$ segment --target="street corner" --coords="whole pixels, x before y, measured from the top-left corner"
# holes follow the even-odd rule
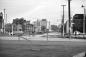
[[[86,57],[86,52],[82,52],[78,54],[73,56],[74,57]]]

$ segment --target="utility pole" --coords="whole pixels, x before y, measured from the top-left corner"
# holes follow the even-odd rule
[[[12,36],[14,32],[13,29],[14,27],[13,26],[14,24],[12,22]]]
[[[63,13],[62,24],[62,35],[64,38],[64,6],[67,6],[65,5],[61,5],[63,8]]]
[[[51,28],[50,24],[50,20],[49,22],[49,32]]]
[[[69,38],[71,38],[70,27],[71,29],[71,20],[70,9],[70,1],[72,0],[68,0],[68,12],[69,24]]]
[[[85,33],[85,6],[82,5],[82,8],[84,8],[84,12],[83,19],[83,37]]]
[[[7,13],[6,15],[6,25],[7,23]]]
[[[48,40],[48,26],[49,28],[48,24],[48,20],[46,26],[47,27],[46,31],[47,35],[47,42]]]
[[[4,9],[4,21],[3,22],[4,32],[5,34],[5,13],[6,9]]]

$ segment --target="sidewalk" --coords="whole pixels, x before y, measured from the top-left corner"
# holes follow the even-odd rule
[[[43,41],[77,41],[84,42],[82,41],[86,42],[86,40],[84,39],[76,39],[70,38],[72,39],[66,38],[52,38],[42,37],[42,35],[38,35],[30,36],[26,35],[26,36],[17,37],[9,36],[5,37],[7,36],[0,37],[0,40],[30,40]]]
[[[86,40],[82,39],[74,39],[70,38],[72,39],[64,38],[53,38],[41,37],[41,34],[40,36],[38,35],[34,36],[29,36],[31,37],[27,36],[22,36],[22,37],[27,39],[28,40],[33,40],[46,41],[81,41],[81,42],[85,41],[86,43]]]

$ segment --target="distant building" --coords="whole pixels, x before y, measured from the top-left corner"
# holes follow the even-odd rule
[[[43,20],[38,20],[34,22],[35,30],[35,32],[46,32],[47,26],[47,20],[45,19],[41,19]]]
[[[42,19],[41,22],[40,26],[41,24],[41,30],[42,32],[46,32],[46,29],[50,29],[49,28],[47,23],[49,22],[45,19]]]
[[[18,24],[17,27],[17,31],[22,31],[22,25]]]
[[[22,31],[22,25],[21,24],[15,25],[17,24],[12,24],[13,28],[13,31]]]
[[[40,22],[40,26],[44,26],[47,27],[47,20],[46,19],[42,19]]]
[[[41,29],[40,20],[38,20],[34,22],[35,32],[41,32]]]
[[[34,32],[34,25],[29,23],[31,22],[30,21],[26,21],[24,24],[24,32],[31,34]]]

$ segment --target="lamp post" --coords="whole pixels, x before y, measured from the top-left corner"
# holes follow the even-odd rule
[[[85,6],[82,5],[82,8],[84,8],[84,12],[83,19],[83,37],[85,33]]]

